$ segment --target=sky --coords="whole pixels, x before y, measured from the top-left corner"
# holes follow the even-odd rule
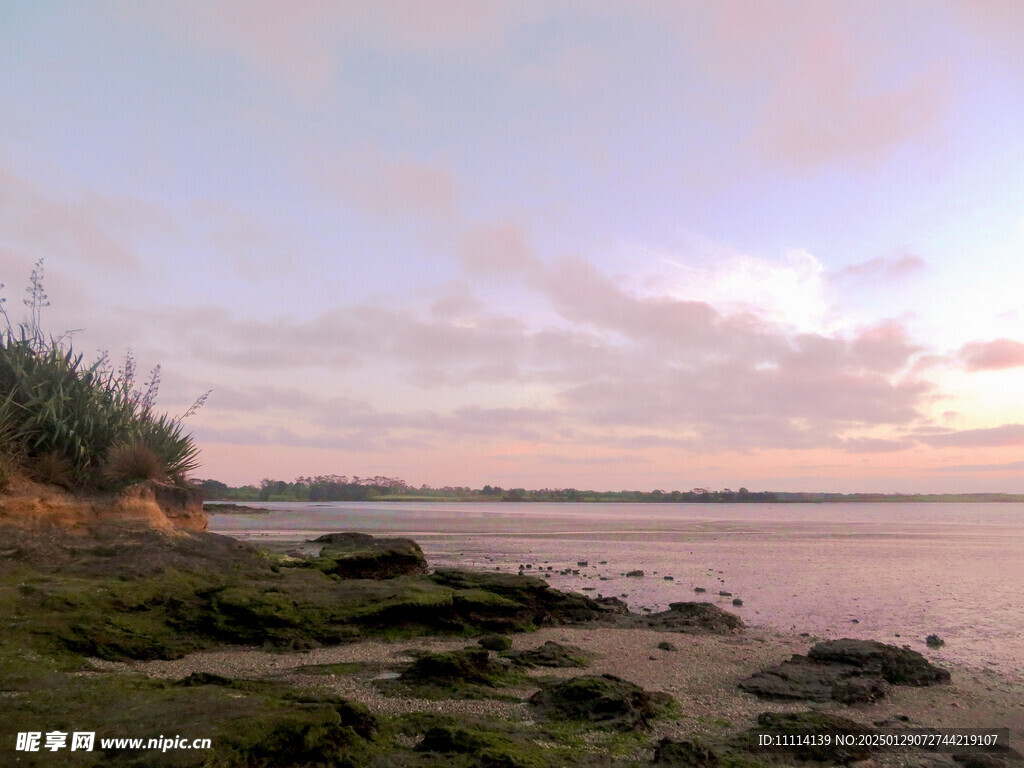
[[[1017,0],[760,1],[452,0],[176,0],[172,2],[0,0],[0,283],[15,318],[34,264],[43,260],[49,331],[72,330],[75,350],[118,360],[130,349],[142,373],[161,365],[160,408],[176,416],[209,389],[206,405],[184,423],[203,450],[198,475],[235,485],[321,474],[400,477],[412,485],[661,490],[718,489],[865,492],[1024,492],[1024,11]]]

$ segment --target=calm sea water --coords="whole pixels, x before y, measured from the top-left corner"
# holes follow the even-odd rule
[[[269,503],[270,514],[211,516],[210,530],[259,543],[296,544],[326,532],[352,530],[376,534],[399,534],[416,538],[432,566],[459,565],[516,572],[522,564],[528,573],[545,572],[555,588],[622,597],[634,611],[665,609],[671,601],[707,600],[741,615],[746,623],[825,638],[856,637],[907,645],[935,659],[989,668],[1024,680],[1024,504],[617,504]],[[937,633],[947,644],[939,650],[926,649],[924,638]],[[644,569],[644,578],[627,578],[625,572]],[[579,574],[561,575],[564,568],[579,569]],[[734,608],[732,598],[741,598],[744,605]]]

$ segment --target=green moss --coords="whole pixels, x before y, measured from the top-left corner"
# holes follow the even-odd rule
[[[675,714],[679,705],[668,694],[645,691],[633,683],[606,674],[598,676],[584,675],[552,683],[542,683],[541,690],[532,696],[529,702],[534,711],[545,717],[557,720],[588,722],[597,727],[624,730],[649,727],[651,719]]]

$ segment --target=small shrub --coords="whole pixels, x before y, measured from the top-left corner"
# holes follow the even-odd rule
[[[103,473],[105,478],[111,485],[120,486],[142,481],[164,481],[168,475],[163,462],[145,443],[137,442],[116,444],[108,451]]]
[[[0,492],[7,490],[13,478],[17,475],[19,467],[19,463],[16,458],[5,450],[0,449]]]
[[[65,457],[54,450],[43,454],[30,463],[29,472],[32,479],[43,484],[55,485],[70,489],[74,484],[74,475],[72,463]]]
[[[182,416],[172,417],[155,413],[153,407],[159,384],[160,368],[156,365],[143,389],[136,388],[134,359],[129,352],[121,370],[111,370],[105,353],[91,365],[84,362],[83,356],[73,351],[68,334],[55,338],[44,333],[40,325],[42,309],[49,305],[42,283],[43,273],[41,260],[32,271],[26,304],[30,316],[15,328],[0,301],[0,448],[11,454],[37,458],[26,463],[38,481],[73,487],[97,488],[107,484],[149,479],[172,480],[180,485],[197,464],[199,451],[191,436],[183,431],[182,421],[202,406],[209,392],[201,396]]]

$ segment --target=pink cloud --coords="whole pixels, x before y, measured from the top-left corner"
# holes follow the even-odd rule
[[[112,0],[107,6],[125,22],[156,28],[200,54],[229,55],[248,67],[300,87],[328,85],[340,71],[347,53],[369,49],[426,54],[450,52],[492,54],[511,30],[548,12],[542,5],[496,1],[483,3],[472,0],[436,0],[426,3],[397,0],[377,0],[367,3],[340,3],[329,0],[305,0],[298,6],[273,0],[181,0],[173,4],[141,4],[124,0]]]
[[[847,434],[882,428],[905,430],[919,423],[934,388],[930,382],[905,372],[919,351],[900,324],[888,321],[851,337],[792,333],[784,327],[752,315],[726,315],[705,303],[634,295],[582,259],[569,259],[548,270],[539,268],[525,278],[560,317],[557,322],[538,329],[461,291],[432,302],[345,307],[302,322],[233,319],[218,309],[198,310],[183,318],[176,312],[151,310],[136,317],[154,326],[152,338],[166,338],[168,347],[223,367],[246,370],[321,368],[342,379],[348,371],[386,369],[389,375],[420,390],[423,403],[448,403],[451,387],[465,388],[464,408],[454,411],[440,405],[401,415],[375,403],[358,404],[342,399],[310,409],[298,401],[288,406],[296,424],[314,424],[313,435],[326,426],[322,413],[334,414],[345,442],[351,438],[344,429],[373,430],[430,441],[430,433],[475,434],[566,441],[574,446],[599,445],[638,449],[627,441],[638,437],[690,450],[829,449],[867,454],[899,450],[908,445],[902,437],[847,438]],[[503,390],[532,391],[544,408],[493,409],[474,396]],[[290,398],[252,392],[238,402],[254,403],[253,398],[287,404]]]
[[[901,439],[857,438],[855,439],[847,439],[843,441],[844,450],[850,453],[884,453],[897,452],[910,449],[915,445],[914,441]]]
[[[133,231],[155,224],[165,233],[170,226],[168,219],[160,211],[137,200],[101,196],[94,193],[82,194],[78,200],[66,200],[53,191],[0,169],[0,227],[11,248],[30,262],[42,257],[62,257],[115,269],[129,269],[139,265],[136,256],[125,242]]]
[[[459,248],[459,256],[466,269],[472,273],[513,273],[536,267],[537,261],[521,227],[510,222],[494,225],[478,226],[468,231],[462,238]]]
[[[919,437],[921,441],[934,447],[999,447],[1024,445],[1024,424],[1007,424],[996,427],[964,430],[949,432],[943,434]]]
[[[970,342],[961,348],[959,355],[968,371],[999,370],[1024,366],[1024,343],[1004,338],[988,342]]]
[[[375,156],[356,158],[351,163],[335,166],[319,173],[327,187],[349,205],[378,216],[403,218],[423,216],[444,219],[454,215],[459,192],[457,181],[450,170],[440,165],[405,160],[386,162]]]
[[[893,257],[880,257],[846,267],[837,272],[832,276],[833,280],[844,281],[853,279],[868,282],[894,282],[927,269],[927,262],[918,256],[908,253],[904,253]]]
[[[823,32],[803,41],[790,55],[790,68],[783,76],[777,91],[765,105],[756,130],[757,142],[767,157],[800,167],[810,167],[849,157],[872,160],[891,148],[919,136],[936,126],[945,111],[949,88],[946,75],[939,69],[921,73],[908,83],[900,85],[872,83],[846,38],[838,34]]]
[[[911,343],[906,329],[897,321],[889,320],[861,332],[851,341],[850,348],[853,357],[861,361],[866,370],[894,372],[904,367],[916,353],[922,351],[923,347]]]

